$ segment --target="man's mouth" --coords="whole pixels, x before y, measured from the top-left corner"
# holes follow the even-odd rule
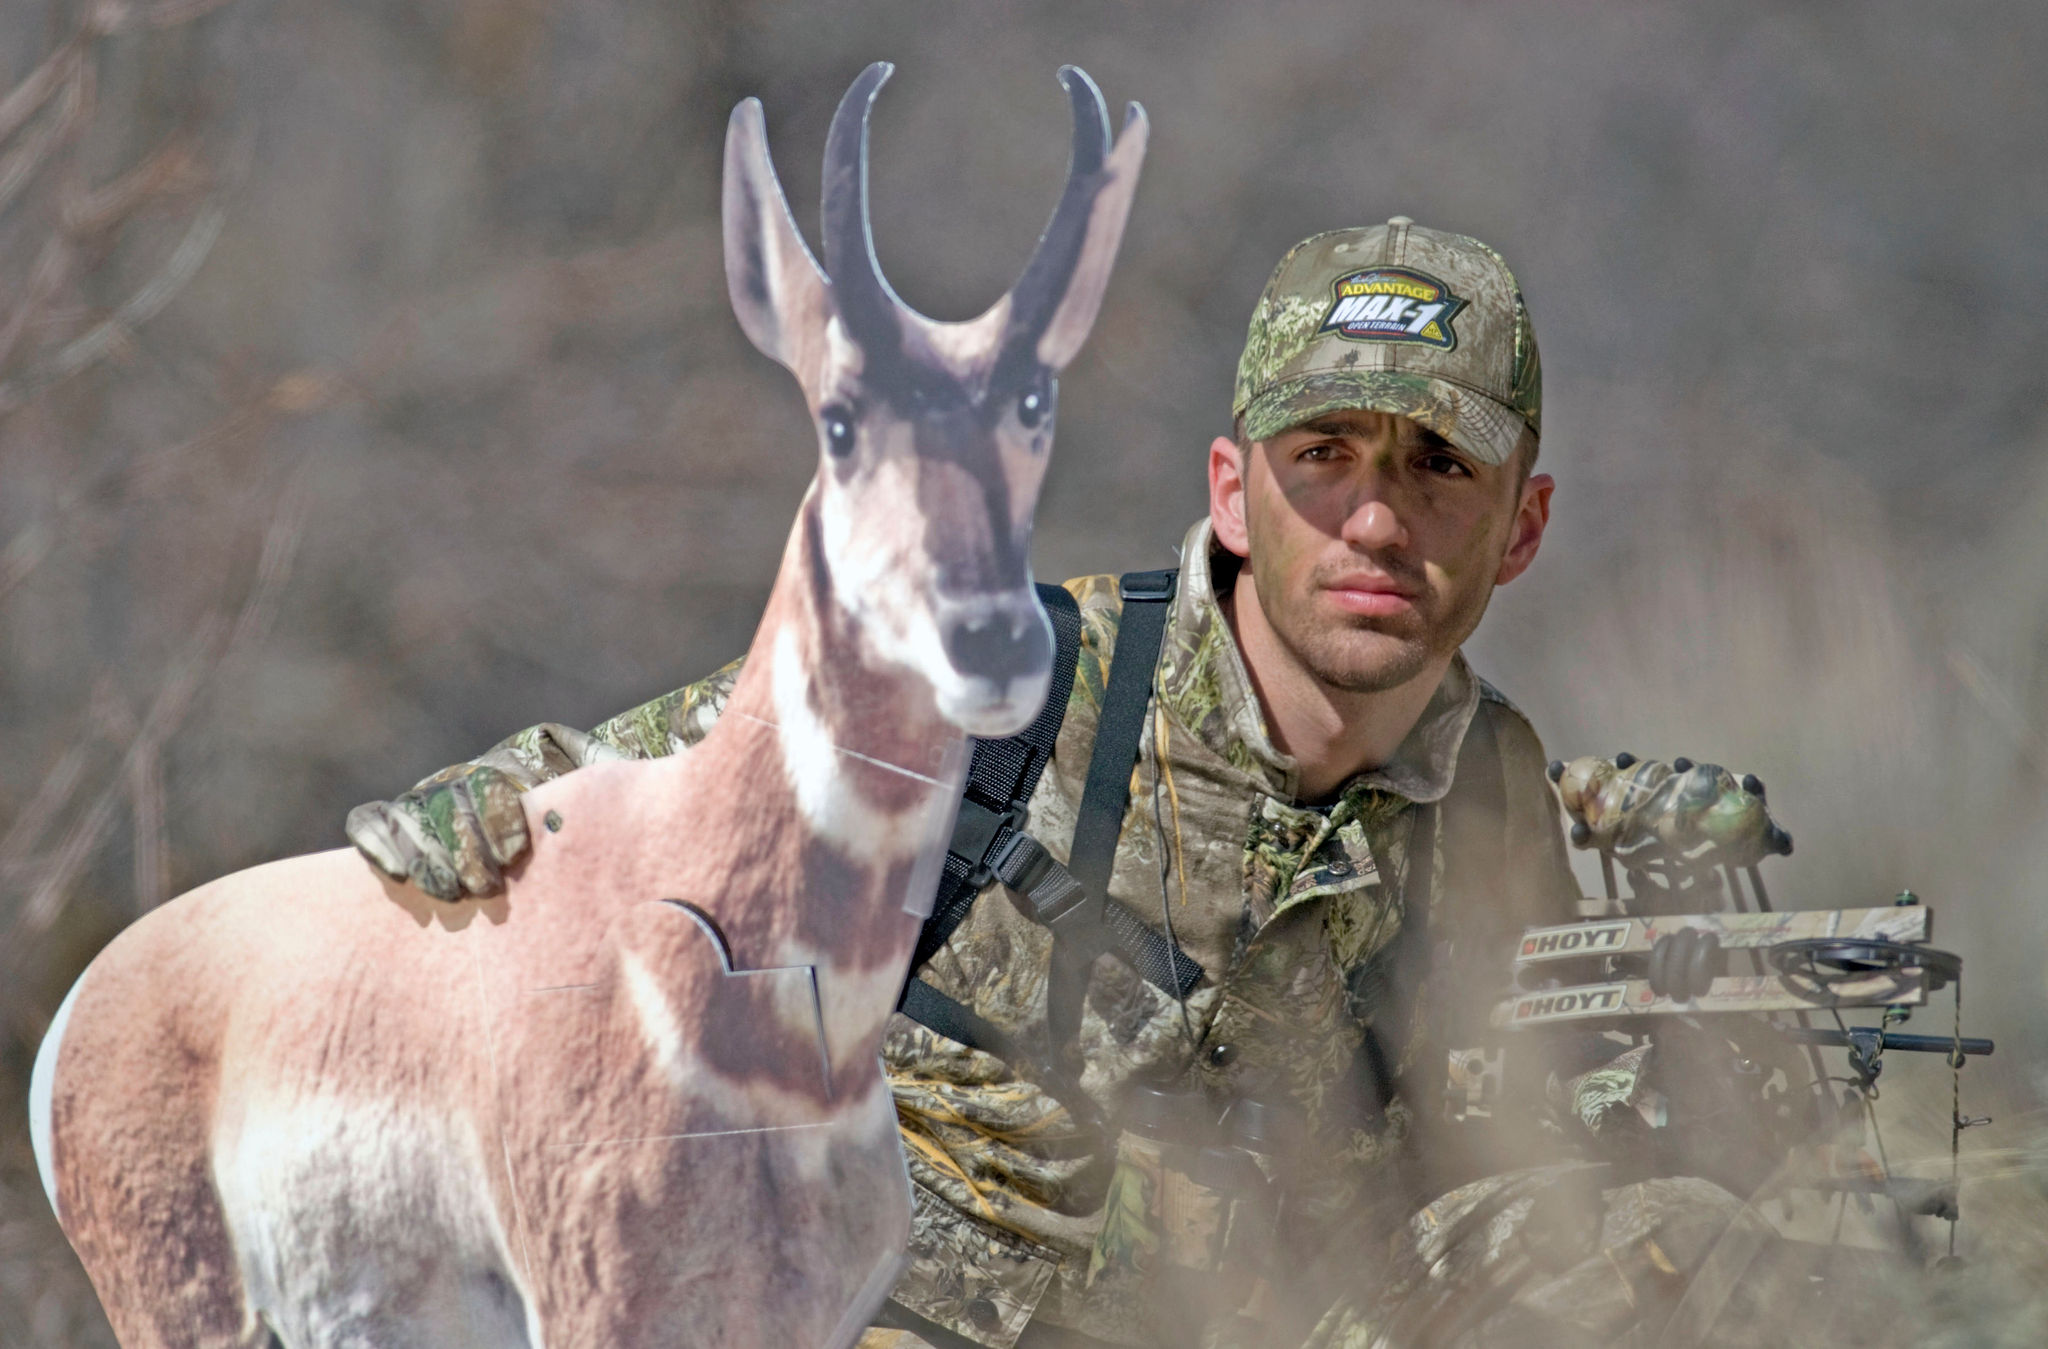
[[[1325,583],[1323,588],[1338,608],[1345,613],[1365,617],[1384,617],[1408,613],[1415,608],[1416,591],[1391,578],[1371,576],[1347,576]]]

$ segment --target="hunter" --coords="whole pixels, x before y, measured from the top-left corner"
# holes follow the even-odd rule
[[[1542,747],[1525,718],[1459,654],[1499,587],[1534,563],[1548,520],[1554,480],[1536,472],[1542,400],[1538,349],[1518,283],[1493,248],[1395,216],[1384,225],[1320,233],[1287,252],[1259,298],[1236,376],[1233,432],[1208,447],[1209,515],[1186,532],[1106,894],[1201,975],[1148,980],[1130,959],[1092,962],[1063,1093],[1047,1018],[1053,938],[1022,895],[991,878],[916,975],[952,1036],[899,1014],[884,1050],[915,1194],[911,1265],[866,1346],[1150,1345],[1177,1323],[1144,1283],[1167,1237],[1105,1176],[1101,1142],[1060,1097],[1116,1121],[1136,1086],[1200,1088],[1210,1101],[1259,1100],[1285,1117],[1288,1210],[1264,1274],[1266,1305],[1188,1333],[1205,1342],[1364,1344],[1376,1322],[1364,1275],[1398,1231],[1423,1247],[1450,1210],[1470,1211],[1474,1182],[1532,1160],[1464,1146],[1445,1119],[1444,1057],[1502,981],[1506,933],[1580,917]],[[544,723],[349,819],[348,835],[380,868],[446,899],[491,892],[528,845],[513,794],[596,760],[676,754],[700,741],[719,714],[737,670],[732,666],[584,732]],[[1067,860],[1126,605],[1115,576],[1067,581],[1082,620],[1078,667],[1049,765],[1029,796],[1024,831],[1058,863]],[[1610,1221],[1593,1259],[1606,1286],[1574,1313],[1609,1334],[1674,1256],[1637,1225]],[[1626,1082],[1567,1101],[1544,1138],[1598,1129],[1597,1110],[1629,1095]]]

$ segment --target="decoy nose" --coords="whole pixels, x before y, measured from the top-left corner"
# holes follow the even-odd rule
[[[961,677],[987,679],[1001,688],[1012,680],[1040,674],[1050,666],[1052,651],[1045,624],[1031,606],[996,604],[956,617],[947,628],[944,640],[946,654]]]

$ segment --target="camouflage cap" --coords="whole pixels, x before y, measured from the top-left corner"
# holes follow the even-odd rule
[[[1540,435],[1541,379],[1537,345],[1518,284],[1498,253],[1474,239],[1417,226],[1398,215],[1382,226],[1337,230],[1313,236],[1292,248],[1277,266],[1256,307],[1237,374],[1233,410],[1245,438],[1259,441],[1330,410],[1357,408],[1408,416],[1490,465],[1507,461],[1524,427]]]

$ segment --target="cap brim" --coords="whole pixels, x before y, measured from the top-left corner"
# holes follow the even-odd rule
[[[1313,374],[1275,386],[1254,397],[1242,415],[1242,432],[1248,440],[1262,441],[1323,414],[1339,410],[1368,410],[1409,417],[1488,465],[1507,463],[1525,427],[1521,417],[1503,404],[1445,380],[1417,374],[1388,371],[1338,371]]]

